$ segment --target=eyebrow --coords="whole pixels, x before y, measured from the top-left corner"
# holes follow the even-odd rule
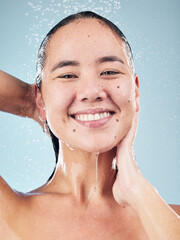
[[[61,61],[55,64],[51,70],[51,72],[55,71],[56,69],[68,66],[78,66],[81,64],[78,61],[66,60],[62,61]],[[123,64],[124,64],[124,61],[120,58],[116,56],[107,56],[99,58],[96,62],[99,64],[107,62],[113,62],[117,61]]]
[[[123,64],[125,64],[123,60],[120,58],[116,56],[104,56],[106,57],[99,58],[97,61],[98,65],[99,64],[106,62],[113,62],[117,61]]]
[[[61,68],[67,66],[79,66],[80,65],[79,62],[70,60],[63,60],[65,61],[61,61],[55,64],[51,70],[51,72],[55,71],[56,69]]]

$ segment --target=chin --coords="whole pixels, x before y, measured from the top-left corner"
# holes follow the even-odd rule
[[[97,142],[94,144],[90,144],[82,146],[81,149],[88,152],[93,153],[103,153],[107,152],[111,150],[115,147],[117,146],[118,142],[113,141],[113,143],[107,143],[109,144],[105,143],[104,144],[102,143],[98,144]]]

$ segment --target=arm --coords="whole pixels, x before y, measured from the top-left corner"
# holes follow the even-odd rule
[[[120,143],[118,146],[116,159],[117,157],[118,173],[113,188],[113,194],[115,199],[119,204],[124,205],[131,205],[137,213],[146,232],[150,240],[178,240],[180,235],[180,220],[177,214],[164,202],[155,189],[141,174],[135,161],[135,158],[133,152],[133,143],[136,131],[138,119],[138,115],[137,113],[129,133],[126,136]]]
[[[30,118],[36,121],[42,125],[42,123],[38,115],[36,108],[34,92],[34,84],[29,84],[22,81],[0,70],[0,111],[11,113],[17,115]],[[18,216],[19,207],[21,206],[21,194],[17,193],[17,192],[12,190],[0,175],[0,237],[4,233],[4,229],[7,224],[4,225],[5,222],[10,219],[14,221],[16,216]],[[8,231],[9,233],[9,228]]]
[[[138,181],[138,183],[134,189],[131,193],[131,199],[129,202],[138,214],[141,220],[143,226],[150,240],[152,239],[161,240],[159,239],[170,240],[168,239],[174,240],[178,240],[180,235],[180,220],[178,216],[173,211],[163,200],[159,195],[153,186],[145,179],[141,176]]]
[[[2,111],[10,113],[24,117],[28,117],[33,119],[38,122],[42,125],[37,113],[34,95],[34,84],[29,84],[22,81],[0,70],[0,111]]]

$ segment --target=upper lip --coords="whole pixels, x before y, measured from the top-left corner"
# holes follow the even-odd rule
[[[75,112],[70,114],[72,116],[73,115],[88,114],[93,114],[106,112],[115,113],[115,111],[111,109],[105,108],[96,108],[94,109],[86,109]]]

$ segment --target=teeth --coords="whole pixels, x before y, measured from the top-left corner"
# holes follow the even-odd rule
[[[87,115],[88,119],[88,121],[93,121],[94,120],[94,116],[92,114],[88,114],[90,115]]]
[[[92,114],[83,114],[75,115],[75,119],[82,121],[93,121],[102,119],[107,117],[111,115],[110,114],[109,112],[103,112],[105,113],[102,113],[98,114],[100,113]]]
[[[109,114],[105,112],[104,114],[106,118],[108,115]]]
[[[104,116],[104,114],[102,113],[100,113],[100,118],[103,118]]]
[[[87,115],[84,115],[84,121],[88,121],[88,119]]]
[[[100,115],[99,114],[95,114],[94,118],[96,119],[94,120],[99,120],[100,119]]]

